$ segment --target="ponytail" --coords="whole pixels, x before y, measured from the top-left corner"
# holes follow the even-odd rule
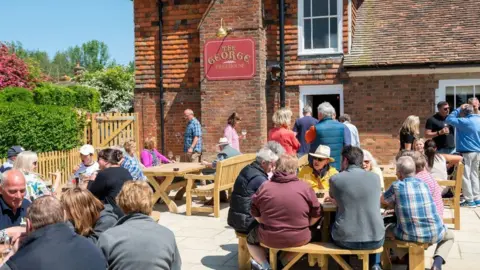
[[[430,139],[426,141],[424,145],[424,153],[427,158],[427,163],[429,168],[432,168],[433,166],[435,157],[437,153],[436,148],[436,143],[431,139]]]

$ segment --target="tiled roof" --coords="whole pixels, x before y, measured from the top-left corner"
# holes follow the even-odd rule
[[[364,0],[357,12],[357,18],[353,40],[351,53],[344,58],[345,67],[374,66],[404,65],[438,63],[467,63],[480,62],[480,0]]]

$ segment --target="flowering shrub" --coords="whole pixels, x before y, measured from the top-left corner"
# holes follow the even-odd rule
[[[27,64],[19,58],[14,54],[10,53],[8,47],[4,44],[0,44],[0,89],[11,86],[14,87],[21,87],[30,88],[31,86],[29,80],[30,76]]]

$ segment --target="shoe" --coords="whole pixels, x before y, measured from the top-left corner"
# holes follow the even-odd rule
[[[480,206],[480,200],[476,200],[473,202],[477,205],[475,206]]]
[[[376,264],[372,266],[371,269],[372,270],[383,270],[381,266],[377,264]]]
[[[461,207],[476,208],[477,204],[475,202],[471,201],[466,201],[460,204]]]

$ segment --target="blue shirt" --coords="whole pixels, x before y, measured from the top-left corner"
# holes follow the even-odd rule
[[[0,208],[1,212],[0,221],[0,230],[15,226],[20,226],[22,220],[26,215],[27,209],[30,205],[31,204],[28,200],[24,199],[23,199],[21,207],[17,209],[16,213],[14,213],[10,206],[7,205],[2,196],[0,196]]]
[[[311,128],[309,127],[316,125],[318,122],[318,120],[311,116],[305,116],[296,120],[295,125],[294,123],[293,131],[297,133],[296,137],[300,143],[300,147],[297,151],[297,153],[301,155],[309,153],[310,145],[306,142],[305,137],[306,132]]]
[[[194,137],[198,137],[198,139],[197,143],[193,149],[193,152],[197,152],[200,153],[202,149],[202,135],[201,126],[199,122],[196,118],[194,118],[188,122],[185,133],[184,138],[184,152],[188,152],[188,150],[192,145],[194,138]]]
[[[446,229],[438,212],[430,191],[426,183],[415,177],[410,177],[402,180],[395,181],[384,194],[384,199],[387,203],[395,205],[395,213],[397,217],[397,223],[393,232],[398,239],[410,242],[427,243],[432,244],[437,243],[442,240]]]
[[[464,152],[480,152],[480,115],[474,114],[459,118],[461,108],[457,108],[447,117],[446,122],[456,128],[456,150],[461,153]]]
[[[124,154],[124,161],[121,165],[121,166],[129,171],[134,181],[135,180],[146,180],[145,176],[144,175],[139,162],[138,159],[127,154]]]

